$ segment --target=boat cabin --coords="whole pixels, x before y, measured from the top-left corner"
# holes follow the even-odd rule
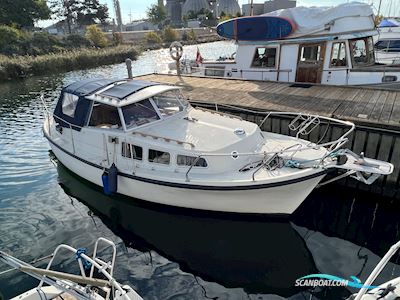
[[[373,12],[368,5],[357,3],[339,5],[333,8],[309,8],[299,7],[275,12],[281,17],[292,20],[297,26],[293,33],[283,39],[254,41],[236,40],[237,46],[236,56],[234,60],[216,61],[205,61],[200,68],[203,75],[210,76],[240,78],[254,80],[328,84],[335,85],[376,85],[396,83],[400,85],[400,66],[385,66],[376,62],[375,57],[373,37],[378,33],[375,27]]]
[[[94,79],[71,84],[63,89],[54,111],[54,124],[49,124],[55,131],[52,139],[72,154],[99,165],[109,166],[115,162],[119,169],[132,168],[132,159],[136,166],[145,169],[159,169],[179,172],[180,168],[187,171],[188,165],[198,169],[217,169],[219,164],[214,164],[211,168],[209,162],[218,158],[197,158],[202,153],[220,150],[229,152],[239,151],[250,143],[255,145],[250,149],[255,149],[262,139],[258,125],[244,121],[240,118],[191,107],[181,94],[180,87],[153,82],[137,80],[124,80]],[[239,158],[236,162],[245,164],[244,158]]]
[[[116,130],[121,130],[128,132],[135,128],[143,126],[153,122],[159,121],[182,111],[189,105],[183,98],[178,87],[151,82],[132,80],[114,81],[106,79],[95,79],[72,84],[63,89],[55,109],[54,114],[57,123],[62,127],[70,127],[78,132],[84,127],[89,127]]]

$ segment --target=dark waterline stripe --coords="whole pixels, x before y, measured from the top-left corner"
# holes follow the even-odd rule
[[[178,188],[190,189],[205,190],[225,191],[246,190],[263,189],[282,186],[297,183],[318,177],[328,173],[327,169],[322,171],[317,173],[294,179],[284,181],[262,184],[258,185],[236,186],[215,186],[201,185],[185,184],[170,182],[161,181],[153,179],[146,178],[124,173],[118,171],[118,175],[128,178],[148,183]],[[83,159],[63,148],[50,139],[48,135],[43,131],[45,138],[51,143],[62,151],[74,158],[84,163],[96,168],[100,169],[104,169],[104,167]]]

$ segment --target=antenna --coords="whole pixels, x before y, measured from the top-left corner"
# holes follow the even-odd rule
[[[120,7],[119,0],[113,0],[114,7],[117,23],[117,27],[119,32],[122,32],[122,22],[121,11]]]

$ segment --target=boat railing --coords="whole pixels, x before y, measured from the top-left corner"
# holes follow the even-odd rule
[[[288,117],[292,119],[288,126],[291,131],[296,131],[296,137],[307,135],[314,131],[323,121],[328,125],[327,130],[332,122],[348,128],[340,137],[334,140],[323,143],[320,142],[314,143],[310,141],[309,143],[300,147],[291,147],[277,151],[263,152],[225,153],[199,153],[194,154],[195,159],[189,166],[185,175],[186,181],[190,181],[189,174],[196,165],[200,158],[209,157],[231,157],[238,158],[239,156],[246,157],[262,157],[265,161],[269,156],[280,155],[284,153],[290,153],[292,157],[298,152],[313,149],[318,149],[322,147],[328,147],[327,152],[327,156],[340,148],[348,141],[348,136],[354,131],[355,127],[354,123],[333,118],[303,113],[252,110],[230,105],[214,103],[214,111],[225,115],[226,113],[220,111],[221,108],[231,111],[251,113],[265,116],[259,125],[260,129],[266,121],[272,116],[281,117]],[[47,119],[49,125],[52,116],[68,125],[71,139],[73,154],[75,154],[76,149],[74,139],[74,128],[85,128],[71,123],[62,118],[58,117],[46,110]],[[107,142],[104,150],[108,154]],[[194,144],[187,143],[193,148]],[[226,114],[231,117],[234,114]],[[151,138],[163,138],[155,136]],[[322,161],[326,156],[319,160],[323,162]],[[48,129],[50,134],[50,124]],[[92,146],[97,148],[99,146]]]
[[[185,175],[186,181],[190,181],[190,173],[200,158],[213,157],[230,157],[234,158],[243,157],[261,157],[262,166],[271,163],[277,163],[270,157],[276,157],[285,154],[290,154],[291,158],[298,152],[316,149],[323,147],[327,148],[327,153],[319,159],[317,163],[322,163],[326,157],[328,157],[348,142],[348,137],[355,129],[355,124],[351,122],[328,117],[302,113],[271,111],[256,111],[235,106],[223,104],[214,104],[214,109],[217,111],[224,108],[230,111],[244,112],[264,116],[259,125],[260,129],[271,116],[280,117],[291,118],[291,122],[288,124],[289,130],[296,131],[296,138],[300,138],[300,136],[308,135],[323,123],[327,124],[327,127],[323,136],[318,142],[314,143],[310,141],[308,144],[298,144],[276,151],[253,152],[241,153],[237,152],[233,153],[203,153],[196,155],[196,159],[192,161]],[[322,143],[323,138],[326,134],[329,128],[332,123],[342,126],[347,129],[340,137],[332,141]],[[257,168],[256,172],[261,168]]]
[[[240,73],[241,78],[243,78],[245,72],[246,73],[256,73],[261,74],[262,81],[263,79],[264,81],[264,74],[272,73],[276,73],[279,77],[281,73],[283,74],[287,74],[287,81],[289,81],[290,77],[290,73],[294,72],[293,71],[292,69],[273,69],[275,68],[267,69],[244,69],[234,68],[227,70],[226,69],[221,67],[219,69],[217,66],[213,67],[201,66],[190,66],[186,73],[184,74],[187,75],[198,76],[198,73],[203,72],[202,76],[209,77],[215,77],[217,76],[207,75],[206,72],[207,71],[223,72],[228,71],[232,73]]]
[[[392,246],[390,248],[371,273],[363,285],[364,287],[360,289],[360,290],[356,295],[354,299],[355,300],[361,300],[364,295],[368,292],[368,287],[371,286],[376,279],[383,270],[390,260],[400,249],[400,241],[398,242]]]
[[[9,265],[41,281],[37,287],[38,292],[42,288],[43,284],[47,284],[53,286],[62,291],[68,293],[78,299],[92,299],[91,293],[81,285],[91,286],[99,288],[103,288],[107,295],[104,299],[110,299],[110,290],[117,293],[112,296],[118,295],[121,299],[134,300],[142,299],[135,291],[130,288],[128,289],[117,282],[113,276],[113,272],[116,256],[116,247],[114,243],[104,238],[98,238],[95,244],[93,257],[89,257],[86,253],[86,248],[81,248],[77,249],[71,246],[64,244],[58,245],[50,257],[50,260],[45,269],[35,267],[16,258],[0,252],[0,258]],[[64,252],[70,252],[75,257],[79,267],[80,275],[51,270],[54,260],[61,251]],[[111,261],[107,262],[98,257],[99,245],[101,243],[106,245],[102,251],[112,247],[112,256]],[[101,279],[94,277],[94,269],[105,278]],[[88,277],[85,271],[89,271],[90,268],[90,274]]]

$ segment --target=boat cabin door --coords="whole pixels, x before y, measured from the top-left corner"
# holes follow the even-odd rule
[[[305,44],[300,44],[299,47],[298,59],[296,75],[296,82],[321,83],[323,68],[325,52],[326,43],[309,43]]]

